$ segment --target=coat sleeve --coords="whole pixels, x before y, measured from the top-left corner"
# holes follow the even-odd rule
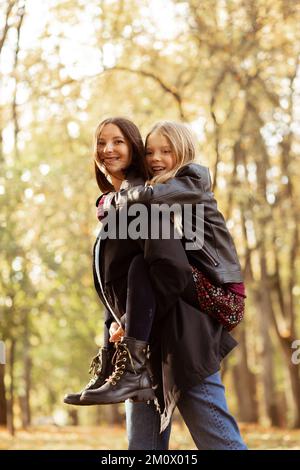
[[[176,176],[165,183],[159,183],[153,186],[139,186],[114,194],[110,202],[118,209],[126,204],[131,204],[136,202],[143,203],[160,203],[171,204],[175,203],[180,204],[192,204],[201,203],[203,193],[210,190],[211,182],[208,168],[195,164],[191,164],[182,168],[177,172]]]
[[[157,315],[161,318],[165,317],[169,310],[174,306],[185,290],[192,279],[192,271],[187,257],[181,242],[179,239],[159,240],[145,240],[144,251],[144,257],[149,266],[150,279],[154,292],[157,303]]]

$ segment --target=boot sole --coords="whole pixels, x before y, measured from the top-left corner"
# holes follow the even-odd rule
[[[122,403],[126,401],[124,400],[131,399],[132,401],[139,402],[146,402],[151,401],[155,399],[155,395],[153,389],[143,389],[145,390],[141,390],[133,392],[118,398],[119,399],[102,402],[100,397],[98,400],[95,396],[94,400],[90,397],[86,398],[82,395],[80,403],[84,405],[98,405],[113,404]]]
[[[66,404],[76,406],[83,406],[87,404],[88,403],[81,402],[79,398],[78,401],[74,402],[76,401],[71,401],[70,399],[70,401],[66,399],[65,399],[62,401]]]

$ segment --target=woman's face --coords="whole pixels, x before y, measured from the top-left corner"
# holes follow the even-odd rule
[[[108,173],[113,177],[119,179],[124,179],[124,171],[128,168],[131,163],[132,159],[130,146],[118,126],[110,123],[104,126],[98,138],[97,145],[97,153],[99,161],[105,168]]]
[[[146,149],[146,160],[147,166],[149,171],[152,176],[162,175],[172,170],[175,166],[176,162],[176,158],[173,152],[169,142],[167,138],[159,133],[155,132],[150,134],[147,140]]]

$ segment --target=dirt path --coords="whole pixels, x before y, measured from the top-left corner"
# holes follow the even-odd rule
[[[19,430],[13,439],[6,430],[0,428],[0,449],[21,450],[21,449],[44,450],[57,449],[108,450],[126,449],[127,447],[125,428],[120,426],[107,426],[103,425],[98,427],[57,427],[53,426],[45,427],[36,427],[26,431]],[[250,449],[295,449],[300,450],[300,430],[285,430],[274,428],[265,428],[260,426],[240,424],[242,434],[246,442]],[[174,424],[172,431],[170,446],[171,451],[177,449],[181,450],[196,449],[186,429],[178,424]]]

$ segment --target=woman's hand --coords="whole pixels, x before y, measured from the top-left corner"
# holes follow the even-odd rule
[[[122,327],[116,322],[112,322],[109,331],[110,336],[109,341],[112,342],[117,342],[121,340],[125,333]]]

